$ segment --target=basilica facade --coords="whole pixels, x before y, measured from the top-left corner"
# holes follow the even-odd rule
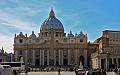
[[[37,36],[32,30],[32,33],[29,37],[27,34],[23,34],[21,31],[19,34],[16,35],[15,33],[14,42],[14,47],[15,61],[21,61],[21,58],[26,64],[30,64],[36,66],[61,66],[59,65],[66,66],[71,65],[75,66],[79,66],[80,61],[84,67],[85,69],[87,66],[87,53],[88,49],[87,44],[87,34],[85,34],[82,32],[81,32],[78,34],[73,35],[71,31],[67,35],[64,31],[64,27],[62,23],[55,17],[55,14],[52,8],[49,14],[49,17],[43,22],[40,28],[40,31]]]

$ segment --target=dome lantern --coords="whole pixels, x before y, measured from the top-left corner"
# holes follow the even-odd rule
[[[49,17],[55,17],[55,14],[52,8],[49,14]]]

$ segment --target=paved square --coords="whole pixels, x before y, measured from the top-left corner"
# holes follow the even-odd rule
[[[29,72],[28,75],[58,75],[58,72]],[[75,73],[73,72],[61,72],[61,75],[75,75]],[[118,74],[113,73],[115,72],[110,72],[106,74],[109,75],[120,75]],[[21,73],[20,75],[27,75],[25,73]]]
[[[28,75],[58,75],[58,72],[29,72]],[[75,73],[73,72],[61,72],[61,75],[75,75]],[[20,74],[23,75],[27,75],[24,73]]]

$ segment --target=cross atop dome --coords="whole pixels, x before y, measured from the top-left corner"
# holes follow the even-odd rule
[[[54,10],[53,12],[53,8],[51,8],[51,10],[49,14],[49,17],[54,17],[55,15]]]

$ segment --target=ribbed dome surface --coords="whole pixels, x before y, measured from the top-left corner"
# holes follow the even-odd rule
[[[56,18],[53,10],[52,9],[49,15],[49,18],[46,19],[41,26],[41,30],[46,30],[53,29],[64,30],[64,28],[61,22]]]

